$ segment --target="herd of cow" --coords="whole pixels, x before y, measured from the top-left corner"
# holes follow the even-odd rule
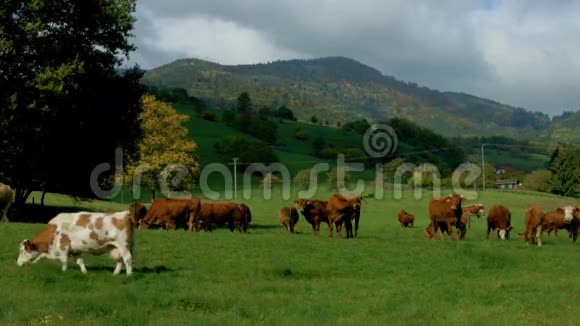
[[[17,261],[18,266],[44,258],[60,260],[62,264],[62,271],[66,270],[69,257],[74,257],[82,272],[87,273],[81,254],[85,253],[98,254],[108,253],[117,263],[113,273],[118,275],[125,266],[127,275],[132,274],[132,265],[135,228],[146,229],[153,227],[164,227],[174,230],[181,227],[190,231],[211,231],[213,225],[227,225],[230,231],[238,230],[243,233],[247,232],[252,216],[249,208],[246,204],[230,203],[202,203],[199,199],[191,198],[153,200],[148,210],[143,203],[136,202],[131,204],[128,210],[116,213],[99,213],[91,212],[61,213],[48,222],[44,229],[31,240],[23,240],[20,244],[20,252]],[[283,207],[280,211],[280,222],[288,232],[292,233],[301,213],[312,226],[315,235],[319,235],[321,222],[329,226],[329,236],[333,238],[333,225],[336,226],[337,238],[340,238],[343,224],[348,238],[356,237],[358,233],[362,197],[333,194],[327,201],[304,199],[295,200],[294,206]],[[457,240],[464,239],[472,216],[481,216],[485,208],[480,204],[461,207],[462,202],[465,198],[457,193],[444,197],[431,200],[428,208],[430,223],[424,231],[424,239],[434,239],[437,232],[443,241],[443,232],[449,234],[449,239],[453,239],[454,227]],[[525,215],[525,231],[517,234],[523,236],[526,245],[535,240],[541,247],[541,233],[554,231],[557,236],[558,229],[566,229],[574,242],[580,232],[580,206],[567,206],[545,214],[539,207],[528,208]],[[487,215],[487,239],[491,231],[496,231],[498,238],[508,239],[512,228],[510,211],[504,205],[492,206]],[[414,216],[401,209],[397,217],[402,227],[414,227]]]
[[[154,227],[163,227],[173,230],[182,227],[188,231],[211,230],[213,225],[227,225],[231,231],[238,230],[245,234],[252,219],[249,207],[245,204],[231,203],[202,203],[198,198],[188,198],[172,199],[166,198],[153,201],[148,210],[143,203],[136,202],[131,204],[127,211],[112,213],[79,212],[73,213],[61,213],[49,221],[42,231],[36,234],[32,240],[26,239],[21,242],[17,262],[19,266],[45,258],[61,260],[63,272],[67,269],[68,259],[73,256],[83,273],[87,272],[82,256],[83,253],[99,254],[108,253],[116,263],[114,274],[119,274],[124,267],[128,276],[132,273],[132,265],[134,241],[134,228],[147,229]],[[337,238],[341,237],[342,223],[346,225],[347,237],[357,236],[360,213],[361,198],[334,194],[328,201],[300,200],[295,202],[304,216],[313,226],[314,232],[318,234],[320,222],[328,222],[332,237],[332,224],[337,225]],[[297,210],[293,207],[286,207],[281,210],[281,221],[292,233],[298,220]],[[355,231],[353,235],[352,224],[355,220]]]
[[[432,199],[429,204],[430,225],[424,230],[424,239],[433,239],[437,232],[443,241],[443,232],[447,233],[452,240],[453,227],[455,226],[456,240],[464,239],[472,216],[480,217],[484,211],[484,206],[480,204],[466,206],[462,208],[461,203],[465,198],[458,194],[453,194],[446,197]],[[524,222],[524,231],[517,234],[523,237],[526,246],[535,241],[541,247],[541,236],[544,231],[549,235],[552,230],[557,237],[558,230],[563,229],[567,230],[570,238],[575,242],[580,231],[580,206],[570,206],[559,207],[554,211],[544,213],[538,206],[528,208],[525,213]],[[491,231],[496,231],[498,239],[509,239],[509,234],[513,227],[511,223],[511,211],[503,205],[494,205],[489,210],[487,216],[487,240]],[[397,217],[402,227],[412,227],[414,223],[414,216],[404,210],[400,210]]]

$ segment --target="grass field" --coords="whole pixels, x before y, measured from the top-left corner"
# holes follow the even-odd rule
[[[359,238],[352,240],[329,240],[324,225],[320,237],[313,237],[309,224],[301,217],[294,235],[287,235],[278,223],[277,210],[290,202],[279,199],[262,200],[257,192],[248,202],[254,216],[249,234],[242,235],[222,229],[191,234],[184,231],[140,230],[136,233],[135,274],[131,277],[112,275],[113,263],[105,257],[86,256],[89,275],[82,275],[72,261],[68,272],[62,273],[58,262],[45,260],[33,265],[16,267],[17,245],[23,238],[30,238],[44,226],[38,224],[0,223],[0,263],[4,266],[0,275],[0,324],[127,325],[139,324],[156,325],[202,324],[269,325],[328,325],[449,324],[453,325],[526,324],[577,324],[580,307],[578,247],[562,232],[559,237],[544,237],[544,247],[525,247],[516,233],[522,230],[524,209],[533,202],[548,210],[577,200],[543,194],[488,191],[468,203],[503,204],[511,208],[515,230],[509,241],[485,240],[485,219],[474,221],[465,241],[422,240],[422,232],[427,223],[428,194],[418,201],[408,191],[400,201],[389,195],[384,200],[366,199],[363,205]],[[416,215],[416,228],[403,230],[396,221],[396,213],[401,207]],[[91,202],[88,206],[76,202],[78,209],[119,209],[123,206],[116,203]],[[64,196],[48,195],[47,205],[68,206],[74,204]],[[318,193],[318,198],[327,198],[330,193]]]

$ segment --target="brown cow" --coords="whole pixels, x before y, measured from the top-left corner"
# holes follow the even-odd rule
[[[136,219],[137,225],[139,225],[146,215],[148,211],[144,204],[139,202],[134,202],[130,207],[131,210]]]
[[[212,224],[219,225],[223,225],[227,224],[228,228],[233,232],[237,228],[241,233],[245,233],[251,220],[251,215],[248,205],[229,202],[224,203],[202,203],[199,218],[196,223],[198,226],[206,231],[212,231]]]
[[[537,247],[541,246],[541,237],[543,225],[544,218],[545,214],[541,210],[539,207],[531,207],[526,210],[525,217],[525,232],[518,233],[519,236],[523,236],[525,245],[528,246],[530,242],[533,242],[533,236],[535,231],[535,238],[537,242]]]
[[[280,211],[279,217],[280,219],[280,223],[283,225],[287,232],[292,233],[294,233],[294,228],[297,223],[299,219],[299,215],[297,209],[291,206],[286,206],[288,207],[283,207]]]
[[[462,207],[462,219],[463,223],[468,225],[469,229],[470,228],[471,222],[471,216],[477,216],[478,220],[484,212],[484,205],[480,204],[472,204],[474,205],[469,205]]]
[[[200,199],[192,197],[190,198],[184,198],[174,199],[166,198],[153,201],[149,210],[141,222],[139,226],[140,229],[148,229],[153,224],[164,225],[170,229],[176,230],[177,226],[183,227],[191,232],[196,228],[196,224],[197,216],[200,210]]]
[[[433,228],[433,237],[435,232],[439,231],[440,239],[443,240],[443,234],[442,229],[449,234],[449,239],[452,240],[452,226],[456,226],[457,236],[457,240],[464,238],[466,230],[464,225],[461,220],[462,212],[461,203],[464,199],[463,195],[453,194],[446,197],[432,199],[429,204],[429,215],[431,223],[430,223]]]
[[[1,221],[7,222],[9,221],[7,215],[8,212],[11,206],[14,201],[14,192],[9,185],[4,184],[0,182],[0,215]]]
[[[414,227],[414,215],[409,213],[402,209],[401,209],[398,214],[397,218],[402,227]]]
[[[551,231],[554,231],[556,237],[559,229],[566,229],[571,236],[572,232],[571,228],[576,227],[572,222],[574,218],[580,211],[580,207],[576,206],[567,206],[562,208],[558,208],[554,211],[549,212],[545,213],[544,221],[543,226],[543,231],[547,232],[549,236]]]
[[[308,223],[312,224],[313,231],[315,236],[318,236],[320,231],[320,223],[323,222],[329,224],[329,229],[331,226],[326,209],[327,205],[326,201],[315,200],[299,199],[294,202],[300,212],[304,217]]]
[[[252,216],[250,208],[245,204],[241,203],[243,204],[240,204],[240,210],[241,208],[243,218],[241,226],[241,231],[246,232],[252,219]]]
[[[507,207],[500,205],[496,205],[491,207],[488,213],[487,220],[487,235],[486,237],[489,241],[489,235],[491,231],[497,230],[497,237],[502,240],[509,239],[509,233],[512,229],[511,222],[511,213]]]
[[[336,193],[330,197],[327,203],[327,209],[326,209],[330,223],[334,223],[336,227],[337,238],[341,238],[342,225],[344,222],[347,235],[347,239],[357,236],[360,216],[361,197],[355,196],[349,196]],[[329,237],[332,238],[332,224],[329,224]],[[352,220],[355,222],[355,232],[353,235]]]

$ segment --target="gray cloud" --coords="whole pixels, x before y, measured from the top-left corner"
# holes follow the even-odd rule
[[[303,0],[251,0],[237,1],[199,0],[194,2],[183,0],[141,0],[138,5],[135,43],[139,49],[131,59],[148,69],[184,57],[196,57],[226,64],[254,63],[282,59],[344,55],[360,61],[405,81],[411,81],[440,90],[462,91],[533,110],[556,113],[566,109],[579,109],[580,92],[576,91],[580,69],[580,60],[576,58],[580,47],[574,38],[580,34],[580,5],[579,1],[501,0],[461,1],[401,0],[384,1],[378,0],[343,1],[323,0],[315,2]]]

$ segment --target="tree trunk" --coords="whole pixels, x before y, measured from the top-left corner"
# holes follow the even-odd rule
[[[33,191],[25,188],[19,188],[16,190],[15,203],[14,201],[15,206],[19,207],[23,207],[25,204],[28,198],[32,192]]]
[[[45,203],[45,201],[44,203],[46,192],[47,194],[46,188],[44,188],[42,192],[41,199],[41,207],[44,207]]]

